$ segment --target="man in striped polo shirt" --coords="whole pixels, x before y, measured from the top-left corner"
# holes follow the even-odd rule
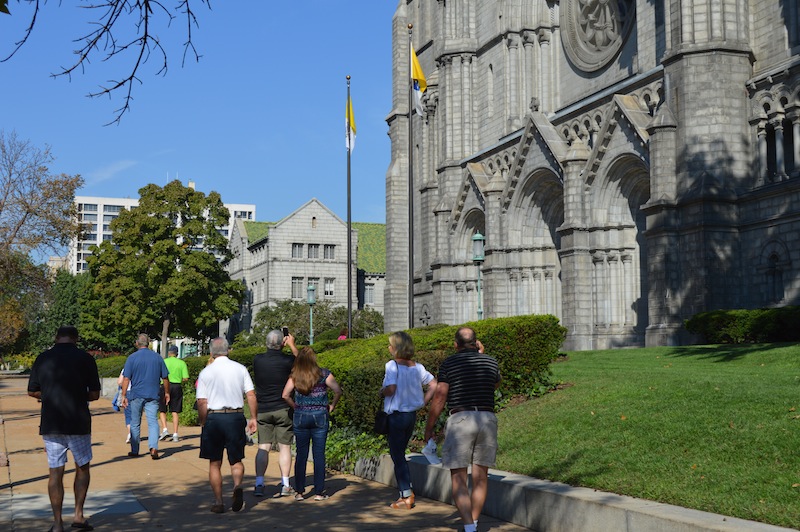
[[[448,357],[441,365],[437,379],[439,383],[431,403],[425,431],[425,441],[432,438],[435,424],[446,404],[449,410],[442,453],[442,466],[451,470],[452,496],[463,523],[465,532],[476,532],[477,523],[486,499],[488,483],[488,469],[495,465],[497,446],[497,419],[494,413],[494,392],[501,379],[497,360],[483,353],[483,345],[477,340],[473,328],[463,327],[456,332],[455,341],[456,353]],[[472,494],[469,490],[467,470],[472,464]]]

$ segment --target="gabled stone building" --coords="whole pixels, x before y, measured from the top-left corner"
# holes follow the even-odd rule
[[[477,267],[472,261],[471,237],[478,231],[486,237],[486,257],[481,266],[485,317],[553,312],[569,330],[566,349],[690,343],[682,321],[703,310],[800,304],[800,2],[784,0],[463,0],[400,0],[393,21],[393,109],[388,118],[393,157],[387,175],[387,244],[386,329],[408,327],[408,69],[408,24],[413,23],[413,44],[427,78],[424,117],[413,116],[414,277],[413,282],[414,327],[429,323],[459,323],[477,318]]]
[[[232,279],[241,280],[246,289],[246,296],[239,313],[221,327],[223,334],[232,339],[238,332],[251,330],[253,319],[262,307],[273,305],[278,301],[292,299],[303,302],[307,300],[307,287],[314,284],[317,301],[329,300],[338,305],[347,306],[347,224],[315,198],[278,222],[263,222],[236,220],[230,235],[230,244],[234,257],[227,266]],[[353,223],[352,303],[354,309],[368,306],[383,312],[383,288],[385,280],[385,228],[384,224]]]

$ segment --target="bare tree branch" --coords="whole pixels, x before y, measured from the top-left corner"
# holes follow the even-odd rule
[[[201,56],[195,47],[192,38],[192,26],[200,28],[192,4],[199,2],[211,9],[211,0],[179,0],[175,7],[170,8],[160,0],[98,0],[93,3],[78,6],[82,9],[97,10],[100,14],[94,23],[95,29],[73,41],[83,45],[72,53],[77,57],[71,65],[60,68],[59,72],[50,75],[55,78],[64,77],[70,80],[76,71],[86,72],[86,65],[99,54],[104,62],[130,56],[128,52],[133,54],[132,65],[127,76],[110,80],[96,91],[87,95],[93,98],[106,95],[110,98],[120,90],[124,95],[122,105],[114,111],[116,117],[106,125],[120,122],[124,114],[130,111],[133,94],[134,82],[143,83],[138,75],[139,69],[150,60],[153,54],[159,55],[162,64],[155,74],[165,76],[168,70],[168,54],[158,34],[153,33],[153,23],[165,20],[168,28],[179,13],[185,15],[187,39],[184,43],[182,65],[184,67],[187,55],[191,53],[198,63]],[[0,62],[9,60],[27,41],[33,30],[40,11],[40,0],[24,0],[34,5],[31,22],[21,40],[15,43],[15,47],[11,54]],[[124,33],[131,28],[135,29],[134,37],[119,41],[114,30]]]

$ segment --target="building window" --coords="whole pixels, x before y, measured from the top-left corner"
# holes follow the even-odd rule
[[[292,246],[292,258],[303,258],[303,244],[301,243],[293,243]]]
[[[252,219],[252,211],[234,211],[234,218],[245,219],[249,220]]]
[[[83,214],[82,216],[82,220],[85,221],[97,221],[98,217],[97,218],[97,214]]]
[[[111,232],[110,225],[111,224],[103,224],[103,231],[106,232]]]
[[[312,229],[315,229],[317,226],[317,219],[316,217],[312,217],[311,223],[312,227]]]
[[[103,211],[107,213],[117,213],[124,209],[124,207],[123,206],[115,205],[105,205]]]
[[[325,278],[325,282],[324,289],[325,287],[324,296],[327,297],[333,297],[334,295],[335,278]]]
[[[327,244],[325,245],[324,246],[324,259],[328,259],[333,260],[335,257],[335,245]]]
[[[104,242],[105,241],[111,241],[112,239],[112,235],[108,234],[104,234],[102,238]]]
[[[319,251],[320,245],[318,244],[309,244],[308,247],[308,258],[311,259],[318,259],[319,257]]]
[[[79,210],[81,210],[87,212],[97,212],[98,208],[98,204],[79,204]]]
[[[364,302],[365,305],[374,305],[374,293],[375,289],[374,284],[365,283]]]
[[[303,277],[292,277],[291,294],[292,299],[303,299],[305,296],[305,290],[304,281]]]
[[[103,221],[106,222],[110,222],[117,218],[117,216],[115,215],[103,215]]]

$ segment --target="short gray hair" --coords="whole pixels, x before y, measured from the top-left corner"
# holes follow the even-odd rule
[[[268,349],[273,349],[280,350],[283,346],[284,336],[281,330],[275,329],[268,332],[266,339],[266,345]]]
[[[210,345],[210,353],[212,357],[227,355],[229,350],[229,346],[228,342],[224,337],[218,337],[211,340]]]
[[[135,344],[138,347],[146,347],[150,344],[150,339],[148,335],[144,333],[140,333],[137,337]]]

